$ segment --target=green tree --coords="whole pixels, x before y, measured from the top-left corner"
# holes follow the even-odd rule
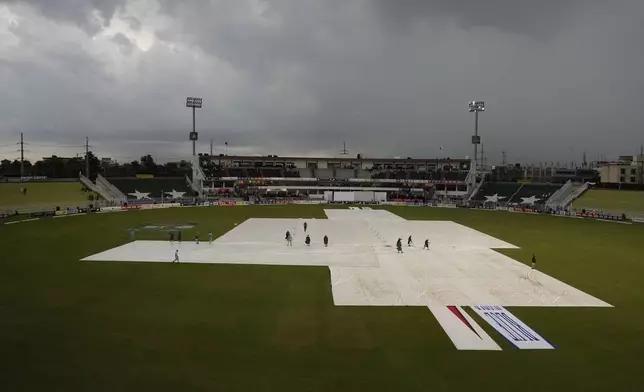
[[[93,180],[96,176],[101,170],[102,169],[101,162],[95,155],[92,151],[87,152],[87,157],[89,161],[90,172],[90,176]],[[83,174],[85,174],[85,162],[83,159]]]
[[[141,173],[150,174],[156,175],[157,171],[157,165],[154,160],[152,156],[149,154],[146,155],[141,157],[140,161],[141,165]]]
[[[129,175],[134,175],[142,173],[141,170],[141,164],[137,161],[132,161],[130,164],[131,170],[131,174]]]

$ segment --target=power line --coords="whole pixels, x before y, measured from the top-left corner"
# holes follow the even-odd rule
[[[53,145],[34,143],[30,143],[31,146],[43,147],[48,148],[83,148],[85,147],[84,143],[83,145]]]

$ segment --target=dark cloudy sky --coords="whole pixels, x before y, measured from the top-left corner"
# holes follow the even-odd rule
[[[0,0],[0,157],[16,158],[14,143],[24,131],[31,158],[52,154],[75,155],[83,142],[86,135],[97,154],[123,160],[151,153],[163,161],[189,155],[192,148],[187,140],[192,120],[183,100],[189,95],[204,97],[204,108],[198,111],[199,151],[207,151],[212,138],[219,153],[225,140],[230,144],[229,153],[298,155],[337,154],[345,139],[351,154],[395,156],[436,156],[442,144],[446,156],[470,156],[474,117],[467,110],[468,100],[484,100],[488,110],[480,117],[480,129],[489,162],[499,161],[503,150],[511,162],[580,161],[584,150],[590,160],[637,152],[644,141],[644,52],[644,0],[484,0],[219,0]]]

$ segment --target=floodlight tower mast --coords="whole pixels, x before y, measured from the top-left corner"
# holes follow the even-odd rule
[[[186,103],[186,107],[192,108],[193,128],[190,134],[190,139],[192,142],[192,155],[196,157],[196,146],[195,144],[198,139],[198,133],[196,132],[195,119],[195,110],[198,108],[202,108],[202,98],[194,97],[187,97]]]
[[[477,169],[478,159],[478,146],[481,140],[478,134],[478,113],[485,111],[485,105],[483,101],[469,101],[469,112],[475,112],[474,133],[472,137],[472,143],[474,146],[474,158],[472,162],[472,166],[471,171],[472,171],[471,182],[472,190],[476,184]]]
[[[343,148],[340,152],[341,155],[348,155],[348,150],[346,148],[346,142],[343,143]]]

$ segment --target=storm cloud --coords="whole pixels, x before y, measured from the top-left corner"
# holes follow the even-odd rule
[[[161,160],[187,157],[191,151],[187,138],[193,119],[184,104],[185,96],[203,96],[204,108],[197,111],[197,127],[200,134],[199,151],[208,152],[211,138],[218,153],[228,141],[230,153],[297,155],[337,154],[346,140],[351,154],[399,156],[471,155],[472,115],[466,111],[468,100],[484,100],[488,110],[480,116],[479,128],[489,162],[498,162],[504,150],[510,160],[524,163],[580,161],[584,151],[590,160],[637,152],[644,141],[644,120],[637,103],[644,86],[644,54],[640,41],[644,33],[644,2],[634,0],[517,2],[506,0],[477,1],[383,0],[268,1],[252,0],[111,0],[0,1],[0,145],[8,146],[24,132],[33,156],[76,153],[77,149],[61,146],[81,144],[87,135],[97,154],[130,160],[149,152]],[[13,159],[16,152],[0,146],[0,154]]]

